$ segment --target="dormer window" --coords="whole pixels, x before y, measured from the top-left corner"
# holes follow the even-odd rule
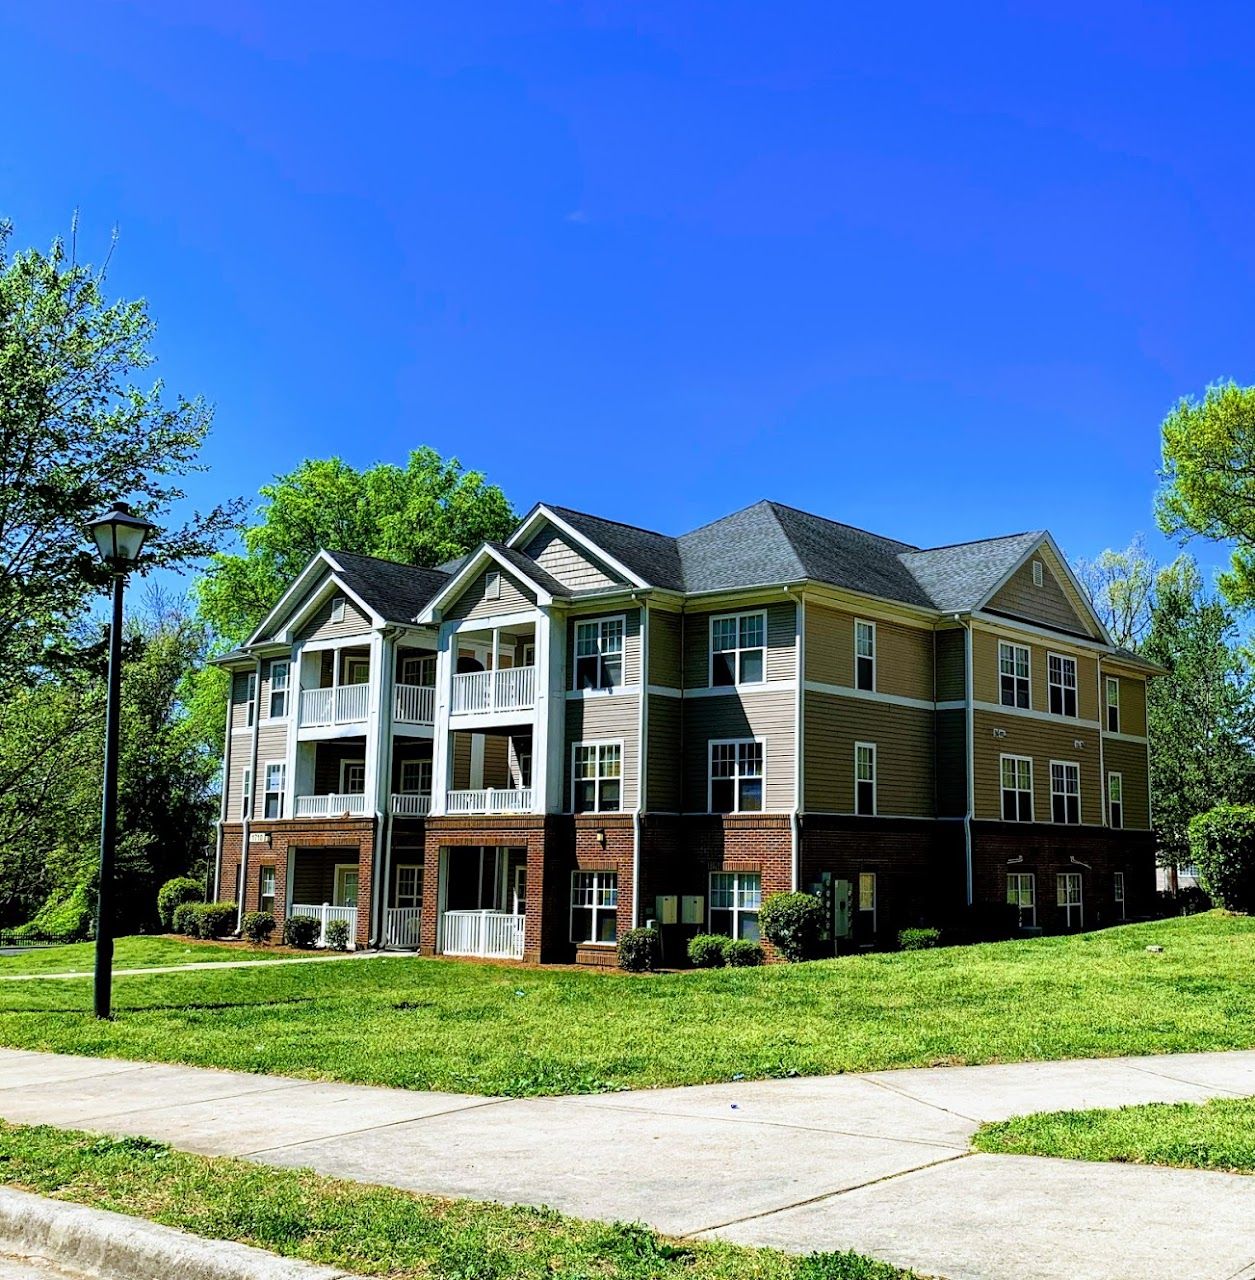
[[[501,577],[499,571],[491,570],[486,573],[485,578],[484,599],[489,600],[501,600]]]
[[[1033,582],[1036,587],[1042,587],[1044,582],[1044,574],[1043,565],[1040,560],[1032,560],[1032,572]]]
[[[344,621],[346,610],[346,604],[345,597],[341,595],[332,597],[330,609],[330,621],[333,623],[340,623]]]

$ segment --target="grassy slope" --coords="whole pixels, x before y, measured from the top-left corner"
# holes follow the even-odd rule
[[[238,960],[244,961],[275,958],[288,953],[274,948],[254,948],[227,944],[191,942],[167,937],[132,936],[118,939],[115,944],[114,969]],[[35,973],[89,972],[94,968],[95,944],[88,942],[28,950],[18,955],[0,956],[0,975]]]
[[[991,1153],[1048,1156],[1091,1161],[1113,1161],[1209,1169],[1250,1174],[1255,1172],[1255,1099],[1220,1099],[1201,1104],[1154,1104],[1111,1110],[1044,1113],[984,1126],[975,1137],[975,1146]]]
[[[0,983],[0,1044],[453,1091],[504,1094],[561,1093],[890,1067],[1237,1048],[1255,1046],[1255,920],[1212,914],[1084,935],[744,970],[695,972],[647,977],[569,970],[532,970],[407,958],[131,977],[118,981],[113,1024],[93,1020],[86,982]]]
[[[674,1280],[907,1280],[907,1272],[852,1254],[819,1254],[797,1259],[774,1251],[711,1243],[669,1241],[642,1227],[577,1221],[549,1211],[462,1200],[451,1201],[331,1179],[305,1171],[262,1167],[238,1159],[195,1157],[143,1139],[115,1139],[44,1127],[11,1126],[0,1121],[0,1183],[58,1198],[140,1216],[214,1239],[238,1241],[292,1257],[400,1280]]]

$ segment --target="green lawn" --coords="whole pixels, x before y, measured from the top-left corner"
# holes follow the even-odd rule
[[[1255,1173],[1255,1099],[1219,1099],[1200,1104],[1152,1104],[1112,1110],[1042,1113],[983,1126],[973,1141],[979,1150],[993,1153],[1049,1156],[1091,1161],[1112,1161],[1208,1169],[1249,1174]]]
[[[306,1171],[263,1167],[239,1159],[197,1157],[142,1138],[117,1139],[45,1127],[12,1126],[0,1121],[0,1184],[148,1219],[213,1239],[238,1241],[287,1256],[397,1280],[680,1280],[909,1280],[910,1274],[854,1254],[815,1254],[802,1259],[773,1251],[713,1243],[672,1241],[640,1226],[577,1221],[549,1211],[462,1200],[452,1201],[327,1178]]]
[[[115,984],[115,1022],[102,1024],[92,1019],[87,981],[0,983],[0,1045],[187,1063],[417,1088],[510,1095],[549,1094],[911,1066],[1255,1047],[1255,920],[1212,914],[1087,934],[912,953],[857,956],[802,965],[642,976],[568,969],[532,969],[399,957],[337,963],[125,977]]]
[[[118,939],[115,944],[114,965],[115,969],[203,963],[213,961],[271,959],[291,953],[286,949],[249,947],[233,944],[191,942],[169,937],[132,936]],[[35,948],[16,955],[0,956],[0,975],[35,973],[90,972],[94,967],[95,944],[88,942],[43,948]]]

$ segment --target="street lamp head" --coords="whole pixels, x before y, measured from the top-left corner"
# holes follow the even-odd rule
[[[87,527],[94,539],[102,560],[114,570],[126,572],[135,566],[147,537],[156,528],[151,523],[132,513],[128,505],[122,502],[115,502],[112,508],[90,522]]]

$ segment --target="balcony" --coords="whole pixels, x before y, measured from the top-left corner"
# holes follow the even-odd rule
[[[424,817],[429,813],[431,802],[431,795],[427,793],[405,792],[407,793],[392,793],[390,807],[393,815],[405,817]]]
[[[446,797],[446,813],[450,815],[467,814],[513,814],[530,812],[533,804],[533,791],[530,787],[502,789],[495,788],[448,791]]]
[[[330,794],[295,796],[294,814],[295,818],[335,818],[347,816],[365,816],[368,812],[366,795],[359,793],[334,793]]]
[[[488,671],[454,674],[453,679],[451,713],[456,715],[528,710],[535,706],[535,667],[530,666]]]
[[[301,690],[298,725],[303,728],[327,727],[363,723],[367,720],[369,705],[369,684],[351,684],[341,686]]]
[[[506,959],[522,959],[524,952],[525,916],[489,910],[445,911],[442,917],[442,954],[448,955]]]
[[[431,686],[398,684],[395,688],[394,709],[394,722],[404,724],[432,725],[434,721],[435,689]]]

